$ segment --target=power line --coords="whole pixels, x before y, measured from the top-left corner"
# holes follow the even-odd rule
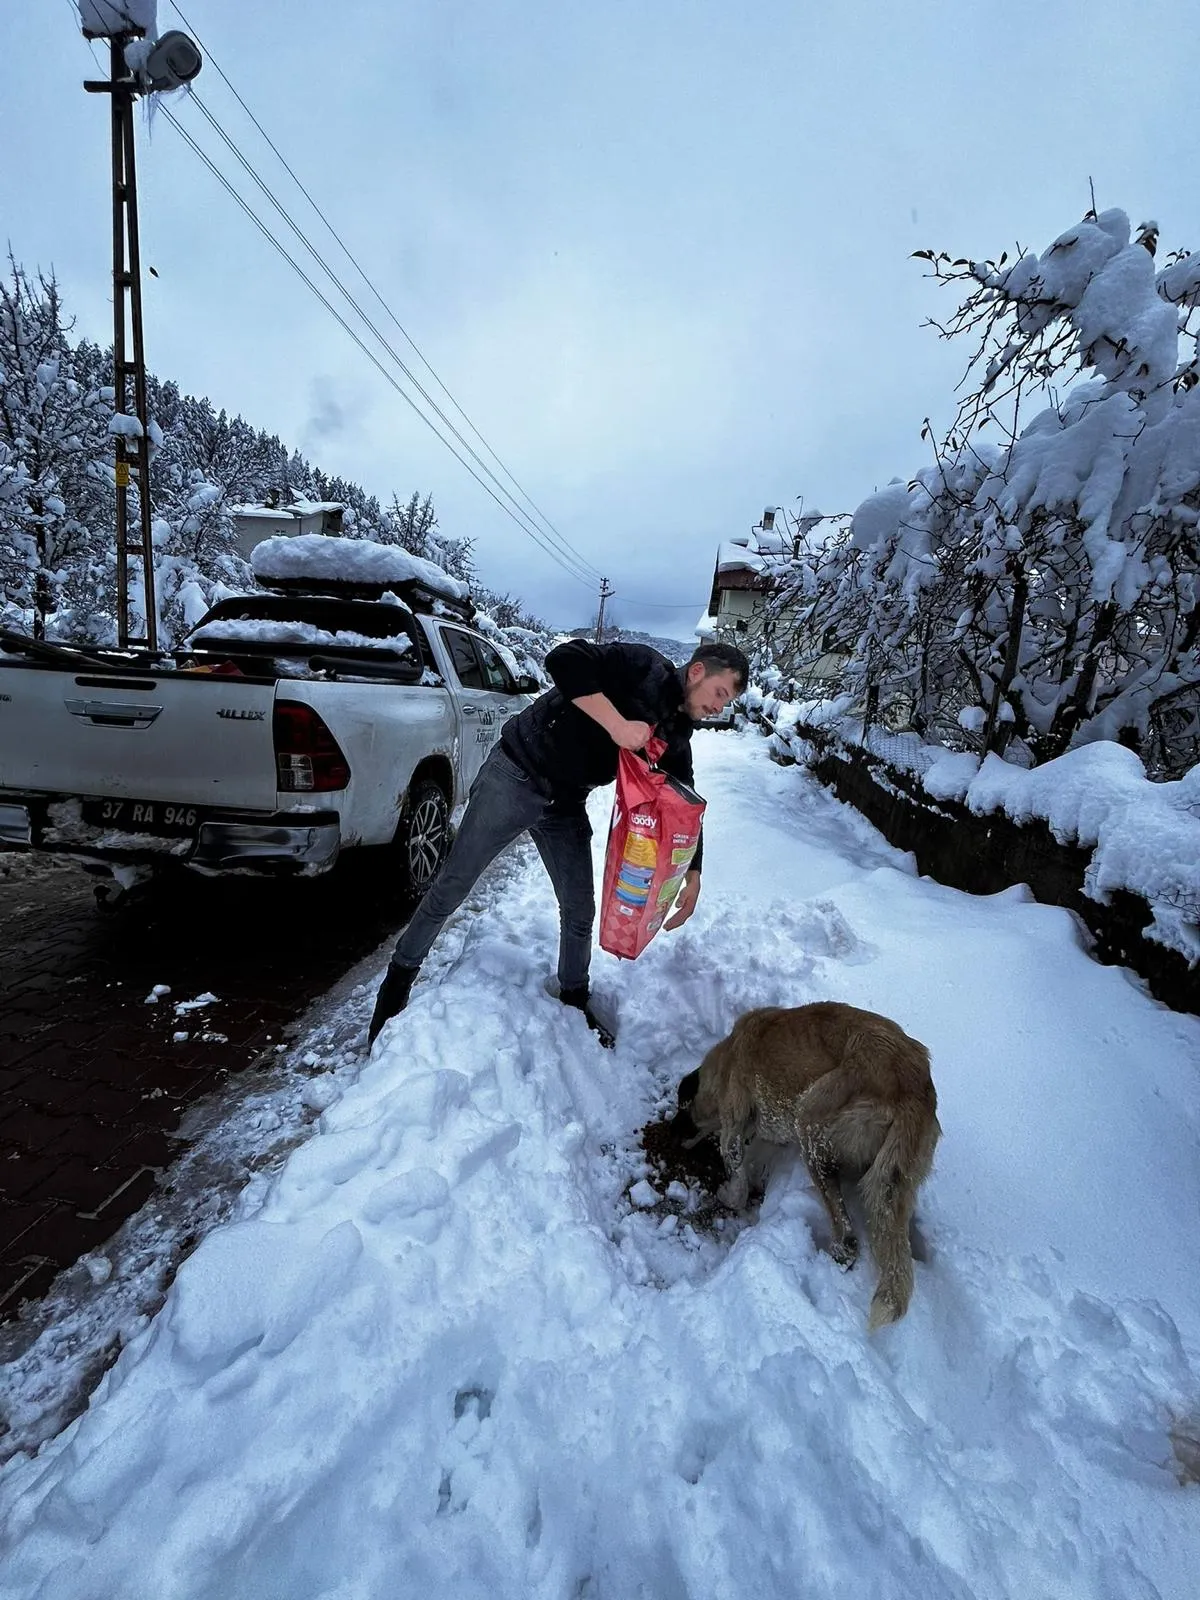
[[[382,375],[509,518],[565,571],[591,590],[601,574],[560,533],[514,477],[431,366],[376,289],[344,242],[206,47],[197,39],[216,71],[384,310],[476,437],[543,522],[546,529],[537,527],[375,326],[348,289],[300,229],[194,90],[189,96],[276,211],[317,262],[391,359],[512,507],[498,496],[451,444],[282,245],[164,102],[162,110],[178,133]],[[627,604],[657,609],[693,609],[695,602],[659,602],[621,594],[611,595]],[[195,32],[179,5],[171,4],[190,32]],[[66,0],[69,10],[76,12],[72,0]]]
[[[194,36],[220,77],[266,143],[307,201],[367,287],[438,386],[475,436],[540,520],[545,530],[568,558],[599,579],[600,573],[560,532],[548,516],[539,508],[485,438],[426,358],[389,306],[307,188],[284,157],[233,84],[199,37],[175,0],[171,0],[172,7],[188,29]],[[203,111],[277,209],[282,209],[237,148],[202,105]],[[417,381],[386,343],[382,336],[372,326],[365,314],[335,277],[342,291],[377,337],[418,388]],[[436,405],[439,414],[467,449],[471,448]],[[421,390],[431,405],[435,404],[422,388]],[[330,268],[322,261],[323,268],[334,276]],[[193,95],[199,105],[199,96]]]
[[[531,498],[479,430],[408,333],[312,195],[198,35],[176,0],[170,0],[172,8],[189,31],[237,102],[384,311],[474,435],[540,519],[549,534],[569,561],[592,574],[594,583],[602,574],[565,538]],[[481,467],[503,493],[507,493],[389,345],[303,233],[294,224],[232,140],[192,90],[191,96],[260,188],[328,274],[376,337]],[[694,602],[664,603],[615,594],[630,604],[663,609],[689,609]]]
[[[188,145],[248,216],[387,381],[508,517],[571,576],[591,589],[593,584],[567,565],[558,553],[546,544],[537,531],[519,520],[512,510],[438,431],[436,426],[300,266],[179,121],[168,107],[162,106],[162,112]]]
[[[288,213],[198,95],[193,92],[189,96],[282,219],[336,287],[395,364],[496,488],[512,505],[521,526],[535,538],[542,530],[526,526],[530,521],[526,513],[396,352],[333,270]],[[569,562],[579,569],[575,575],[591,583],[585,564],[568,549],[563,552],[564,563]],[[172,116],[177,129],[182,125]]]
[[[569,575],[591,590],[596,585],[583,562],[568,545],[561,553],[554,548],[445,415],[374,326],[354,298],[320,256],[216,120],[193,93],[198,106],[276,210],[325,271],[375,337],[501,493],[511,502],[511,508],[470,466],[342,316],[239,193],[164,102],[161,111],[183,139],[335,319],[387,381],[509,518]],[[74,15],[72,0],[65,0]]]

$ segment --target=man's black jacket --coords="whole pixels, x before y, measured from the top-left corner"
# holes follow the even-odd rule
[[[549,651],[544,664],[555,686],[504,726],[500,741],[505,751],[554,801],[559,810],[581,809],[588,790],[615,781],[619,751],[608,732],[570,702],[595,693],[603,693],[626,719],[648,722],[668,747],[657,763],[661,769],[691,786],[693,782],[691,741],[694,725],[684,710],[684,675],[651,647],[622,642],[599,646],[584,640],[570,640]],[[691,867],[699,870],[702,840]]]

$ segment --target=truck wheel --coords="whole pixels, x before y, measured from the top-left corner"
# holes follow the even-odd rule
[[[400,865],[400,879],[403,892],[415,899],[421,898],[429,887],[447,852],[449,844],[449,804],[441,787],[433,779],[420,779],[410,788],[397,837]]]

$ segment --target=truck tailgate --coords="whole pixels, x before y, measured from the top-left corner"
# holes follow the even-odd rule
[[[273,810],[277,802],[272,722],[275,687],[273,682],[183,673],[76,672],[48,666],[17,666],[0,669],[0,789],[185,803],[189,805]]]

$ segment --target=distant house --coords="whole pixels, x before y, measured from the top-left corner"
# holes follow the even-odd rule
[[[773,518],[766,517],[747,534],[733,537],[719,546],[708,609],[695,630],[699,637],[722,639],[766,660],[790,678],[802,670],[805,680],[824,682],[838,678],[846,658],[823,652],[811,625],[800,630],[797,619],[777,599],[768,613],[768,601],[794,554],[794,539],[805,537],[822,518],[818,512],[796,521],[794,537],[785,527],[773,527]]]
[[[761,635],[767,600],[776,578],[786,566],[793,552],[792,539],[785,527],[775,528],[773,514],[769,513],[746,534],[735,536],[719,545],[708,609],[696,631],[703,637],[717,637],[751,650]]]
[[[306,534],[341,535],[344,531],[343,522],[344,504],[332,502],[315,502],[302,499],[286,506],[238,505],[232,508],[238,552],[247,560],[254,548],[268,538]]]
[[[770,565],[757,548],[751,549],[752,534],[728,540],[719,547],[706,619],[713,635],[737,642],[740,637],[756,631],[771,586]]]

